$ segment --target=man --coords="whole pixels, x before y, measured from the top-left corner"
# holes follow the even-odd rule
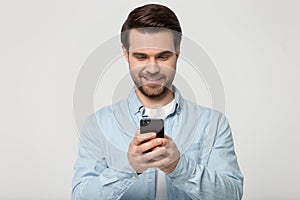
[[[175,14],[167,7],[156,4],[149,4],[134,9],[129,15],[122,28],[121,39],[124,55],[129,64],[130,74],[135,85],[128,98],[110,106],[104,107],[88,118],[81,132],[79,147],[79,156],[75,166],[75,173],[73,182],[72,199],[169,199],[174,200],[193,199],[230,200],[241,199],[243,191],[243,177],[239,169],[234,149],[232,136],[228,121],[221,113],[195,104],[184,99],[172,83],[175,75],[177,60],[180,53],[181,27]],[[164,138],[156,138],[156,133],[140,133],[139,125],[141,118],[164,118]]]

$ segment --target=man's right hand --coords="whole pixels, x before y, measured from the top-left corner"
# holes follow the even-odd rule
[[[132,167],[137,173],[141,173],[147,169],[151,167],[158,167],[158,168],[164,165],[166,161],[165,162],[164,156],[166,153],[166,147],[165,147],[167,140],[164,138],[156,138],[156,133],[150,133],[140,134],[140,129],[138,129],[135,136],[131,142],[130,143],[128,153],[128,158],[129,162]]]

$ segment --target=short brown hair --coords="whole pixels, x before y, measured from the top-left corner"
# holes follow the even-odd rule
[[[127,18],[122,27],[121,32],[121,41],[124,46],[128,51],[129,47],[129,43],[128,38],[130,29],[135,29],[141,30],[138,28],[154,28],[152,29],[145,29],[148,33],[149,31],[154,32],[162,31],[168,29],[172,31],[174,38],[174,45],[176,49],[180,45],[182,32],[181,27],[179,21],[177,17],[173,11],[167,7],[159,4],[148,4],[143,6],[136,8],[130,12]]]

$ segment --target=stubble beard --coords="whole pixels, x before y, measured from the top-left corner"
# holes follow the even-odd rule
[[[150,86],[144,85],[137,87],[141,93],[147,97],[152,98],[157,98],[162,96],[166,94],[169,89],[168,87],[164,86],[162,86],[156,90],[151,88],[152,89],[146,88]],[[150,90],[155,90],[153,91],[148,91]]]
[[[149,98],[158,98],[162,97],[167,94],[169,90],[172,91],[171,86],[172,88],[172,84],[174,77],[175,73],[165,74],[158,74],[154,75],[144,74],[141,72],[137,73],[133,73],[133,71],[131,71],[131,77],[137,89],[145,96]],[[146,78],[147,79],[151,79],[151,78],[159,80],[162,79],[160,83],[156,85],[154,84],[144,82]],[[168,77],[170,78],[172,79],[168,79]]]

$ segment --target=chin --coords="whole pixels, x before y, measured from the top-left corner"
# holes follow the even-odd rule
[[[138,89],[145,95],[145,96],[153,98],[156,97],[160,97],[164,95],[168,90],[168,88],[164,86],[161,86],[157,88],[152,88],[147,86],[143,86]]]

